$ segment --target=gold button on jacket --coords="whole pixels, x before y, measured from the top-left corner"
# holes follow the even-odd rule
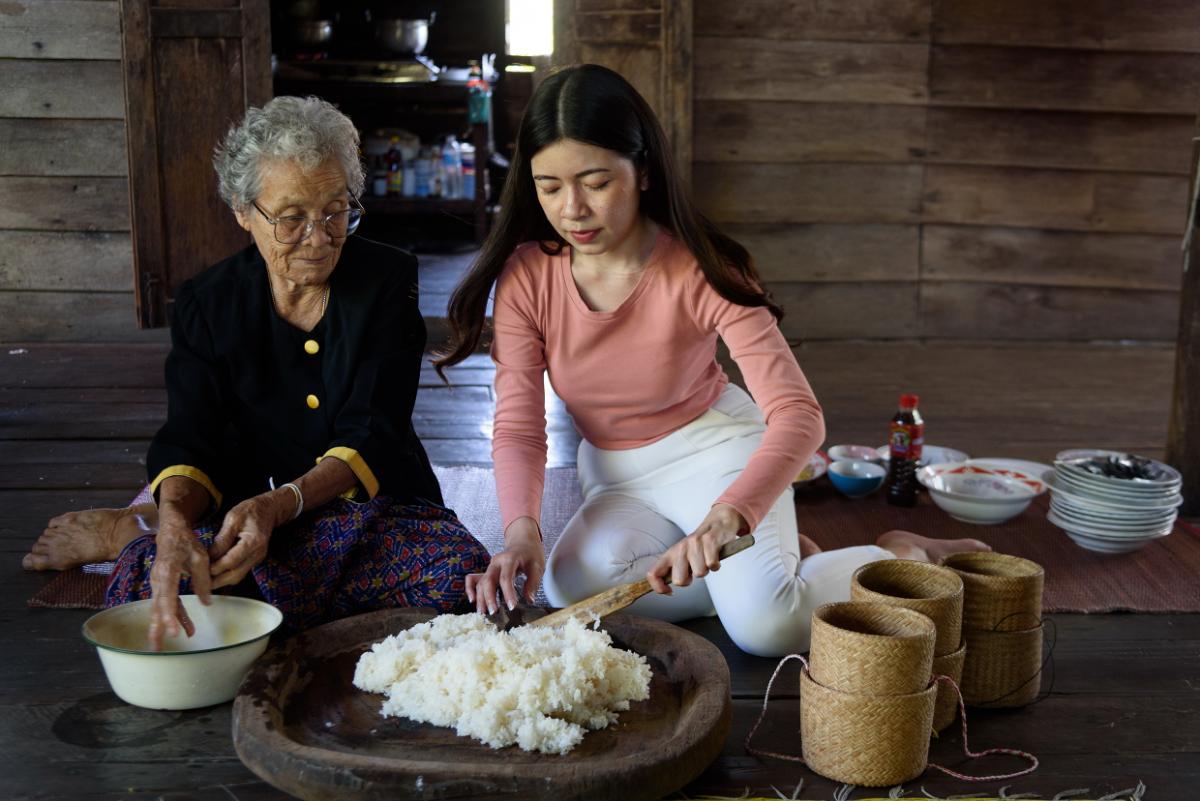
[[[320,402],[317,396],[311,394],[307,396],[306,401],[307,404],[310,409],[316,409],[320,406]]]
[[[316,340],[310,339],[304,343],[304,351],[310,355],[314,355],[318,353],[320,349],[319,343]]]

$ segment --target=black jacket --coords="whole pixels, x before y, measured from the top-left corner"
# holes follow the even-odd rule
[[[253,245],[184,283],[176,294],[171,323],[172,349],[167,359],[168,419],[152,441],[146,461],[153,489],[168,475],[187,475],[208,486],[219,506],[227,509],[237,502],[299,477],[327,454],[346,460],[360,480],[359,497],[383,494],[408,502],[443,502],[436,478],[411,423],[426,335],[418,307],[416,258],[404,251],[354,236],[347,239],[331,277],[327,309],[311,333],[294,328],[275,313],[264,259]]]

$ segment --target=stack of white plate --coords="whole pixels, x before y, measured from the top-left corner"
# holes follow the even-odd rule
[[[1056,457],[1054,472],[1046,477],[1051,490],[1051,501],[1047,519],[1065,531],[1070,538],[1083,548],[1103,553],[1122,553],[1137,550],[1149,541],[1169,535],[1177,515],[1177,507],[1182,503],[1180,474],[1170,466],[1157,461],[1106,450],[1077,449],[1060,452]]]

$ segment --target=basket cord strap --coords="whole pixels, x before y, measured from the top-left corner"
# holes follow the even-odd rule
[[[1015,778],[1035,771],[1039,765],[1039,761],[1033,754],[1015,749],[1003,747],[992,747],[976,753],[970,750],[968,738],[968,725],[965,705],[961,691],[957,684],[950,676],[938,675],[934,677],[934,682],[947,682],[953,687],[957,696],[962,725],[964,754],[969,758],[974,759],[993,754],[1009,754],[1028,760],[1031,764],[1029,768],[1013,773],[984,776],[972,776],[960,773],[935,763],[929,763],[929,767],[935,768],[953,777],[968,781],[990,781]]]
[[[744,745],[747,752],[759,756],[768,756],[796,762],[804,763],[803,759],[799,757],[756,748],[751,745],[751,740],[765,717],[771,694],[772,686],[783,666],[789,661],[795,659],[800,660],[806,672],[808,668],[808,664],[804,657],[798,654],[790,654],[783,658],[776,667],[768,683],[764,697],[762,709],[758,718],[747,735]]]

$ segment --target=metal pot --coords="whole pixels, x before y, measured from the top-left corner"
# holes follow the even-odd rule
[[[374,21],[373,25],[375,38],[379,45],[390,52],[398,54],[413,55],[423,52],[428,40],[428,28],[431,20],[423,19],[380,19]]]
[[[297,45],[305,47],[314,47],[328,44],[333,38],[333,26],[330,20],[310,20],[298,19],[291,22],[293,40]]]

